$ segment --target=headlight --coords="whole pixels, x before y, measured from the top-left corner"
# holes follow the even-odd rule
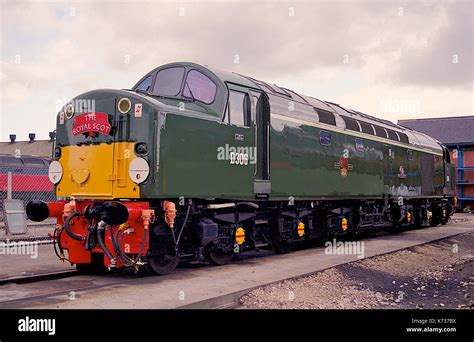
[[[55,147],[54,152],[54,156],[57,160],[58,159],[61,157],[62,152],[60,147],[58,146],[59,147]]]
[[[138,184],[139,184],[145,181],[149,174],[149,166],[146,160],[142,158],[136,158],[131,161],[129,168],[129,176],[132,181]]]
[[[139,143],[135,144],[135,153],[138,155],[146,155],[148,153],[148,149],[146,143],[140,142],[142,143]]]
[[[131,101],[127,98],[122,98],[118,101],[118,105],[117,105],[119,112],[123,114],[127,114],[130,110],[132,106]]]
[[[61,179],[63,174],[63,170],[61,164],[57,161],[52,161],[49,167],[48,175],[50,180],[53,184],[55,184],[59,183]]]
[[[74,113],[74,108],[73,104],[69,103],[71,104],[67,104],[65,111],[65,116],[66,114],[67,119],[71,119],[73,117]]]

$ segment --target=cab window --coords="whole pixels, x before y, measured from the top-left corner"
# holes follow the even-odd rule
[[[152,80],[152,75],[150,75],[144,80],[136,87],[136,90],[141,90],[147,93],[150,88]]]
[[[182,81],[184,76],[185,68],[183,67],[174,67],[161,70],[157,73],[155,83],[153,89],[152,94],[156,95],[169,96],[174,96],[178,95],[181,89]]]
[[[231,90],[229,93],[228,112],[229,123],[240,126],[249,126],[249,104],[248,95],[242,92],[235,91]]]
[[[184,96],[207,104],[211,104],[214,100],[217,92],[217,87],[215,83],[208,77],[200,72],[196,70],[191,70],[187,75],[183,93]]]

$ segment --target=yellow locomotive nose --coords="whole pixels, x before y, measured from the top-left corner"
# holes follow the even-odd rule
[[[63,176],[56,189],[56,196],[61,197],[89,198],[102,199],[111,199],[119,197],[126,198],[139,198],[140,195],[139,188],[130,178],[128,173],[130,164],[135,157],[133,153],[133,143],[123,142],[117,143],[102,143],[95,145],[74,145],[62,147],[62,152],[59,161],[63,169]]]

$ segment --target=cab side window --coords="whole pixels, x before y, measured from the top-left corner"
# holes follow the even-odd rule
[[[137,90],[141,90],[147,92],[150,88],[152,80],[152,75],[150,75],[144,80],[136,87]]]
[[[241,126],[250,126],[250,103],[248,94],[241,92],[230,90],[229,94],[228,111],[228,119],[230,124]]]

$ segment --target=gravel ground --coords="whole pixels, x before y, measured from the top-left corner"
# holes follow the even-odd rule
[[[310,276],[286,281],[256,289],[241,298],[239,302],[240,308],[259,309],[385,309],[405,309],[424,308],[428,309],[445,308],[474,308],[474,233],[467,233],[416,247],[347,264],[328,269]]]

